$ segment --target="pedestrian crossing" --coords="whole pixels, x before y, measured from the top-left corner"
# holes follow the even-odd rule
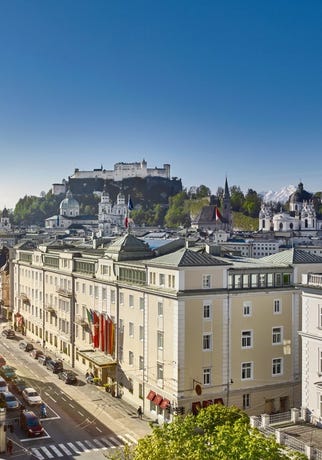
[[[117,435],[110,437],[93,438],[89,440],[76,441],[57,444],[49,444],[45,446],[41,446],[36,448],[29,448],[35,458],[39,460],[44,460],[69,456],[72,456],[86,452],[93,452],[102,450],[119,448],[127,444],[129,445],[133,445],[137,444],[137,440],[129,434],[125,434],[121,435]]]

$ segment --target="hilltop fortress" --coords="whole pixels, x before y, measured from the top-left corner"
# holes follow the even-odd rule
[[[98,186],[98,190],[102,190],[102,184],[106,181],[120,182],[126,179],[133,178],[146,178],[150,177],[161,178],[169,180],[170,178],[170,164],[164,164],[162,168],[154,167],[156,168],[147,168],[147,163],[144,159],[140,162],[126,163],[122,162],[116,163],[113,170],[108,170],[101,168],[90,171],[81,171],[77,168],[75,169],[74,174],[69,177],[68,184],[81,180],[81,181],[88,180],[96,182]],[[52,190],[53,194],[58,195],[62,193],[66,193],[68,183],[64,179],[61,184],[52,184]]]

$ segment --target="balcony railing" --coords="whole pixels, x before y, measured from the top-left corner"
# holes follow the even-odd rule
[[[57,310],[53,305],[46,305],[45,307],[45,311],[55,314],[56,314]]]
[[[30,300],[26,293],[20,293],[20,298],[22,301],[22,302],[30,305]]]
[[[56,291],[58,294],[59,295],[63,297],[70,298],[72,297],[72,291],[68,289],[61,288],[57,288]]]
[[[79,315],[76,315],[75,318],[75,323],[83,327],[88,327],[88,321]]]

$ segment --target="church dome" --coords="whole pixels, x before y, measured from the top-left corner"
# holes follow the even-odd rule
[[[61,201],[60,206],[60,213],[61,215],[65,215],[74,216],[79,214],[79,204],[77,200],[73,198],[71,191],[66,192],[66,198]]]
[[[297,190],[293,193],[290,196],[290,202],[293,203],[304,203],[302,202],[307,201],[311,200],[313,195],[305,190],[304,190],[302,181],[298,185]]]

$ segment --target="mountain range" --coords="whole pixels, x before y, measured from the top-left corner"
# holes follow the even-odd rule
[[[271,190],[266,192],[263,192],[259,193],[265,203],[272,202],[277,202],[284,203],[288,201],[290,195],[294,192],[295,192],[296,188],[294,185],[290,185],[283,187],[281,190],[276,192]]]

